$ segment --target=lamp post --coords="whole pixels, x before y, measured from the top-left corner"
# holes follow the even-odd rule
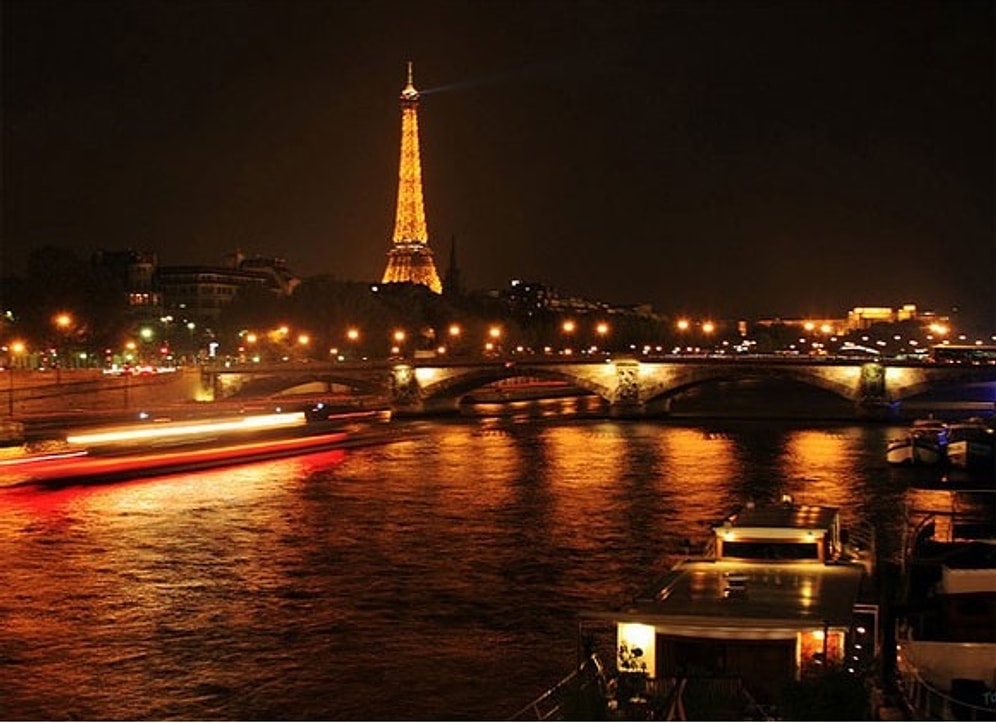
[[[72,325],[73,321],[72,316],[68,313],[64,312],[60,312],[53,318],[53,322],[59,334],[59,343],[55,351],[56,363],[55,362],[57,377],[57,385],[61,385],[61,377],[62,355],[59,347],[63,347],[65,342],[65,338]]]
[[[605,340],[609,332],[609,325],[605,322],[597,322],[595,329],[599,342],[599,347],[604,353]]]
[[[570,338],[576,328],[576,323],[572,320],[565,320],[562,325],[562,331],[564,332],[566,339],[566,348],[564,353],[570,355],[572,352],[570,345]]]
[[[8,414],[12,419],[14,412],[14,376],[16,364],[16,356],[24,352],[25,346],[21,341],[13,341],[8,348],[8,370],[9,374],[8,403]]]
[[[491,326],[488,333],[490,341],[486,345],[486,351],[499,355],[501,354],[501,350],[500,341],[502,333],[501,328],[497,326]]]

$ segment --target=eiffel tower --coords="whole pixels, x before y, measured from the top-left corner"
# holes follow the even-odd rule
[[[417,114],[419,94],[413,84],[412,64],[409,60],[407,82],[400,95],[402,118],[401,148],[399,174],[399,185],[395,226],[392,244],[382,282],[387,283],[411,282],[424,285],[437,294],[442,292],[442,287],[428,242],[422,187]]]

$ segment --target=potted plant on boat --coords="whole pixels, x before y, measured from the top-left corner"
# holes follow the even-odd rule
[[[624,642],[619,645],[617,664],[619,672],[617,687],[617,699],[621,705],[629,707],[646,705],[646,681],[648,676],[647,663],[643,658],[644,652],[640,647],[630,647]]]

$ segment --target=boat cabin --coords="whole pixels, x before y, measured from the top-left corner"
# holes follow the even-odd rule
[[[848,556],[837,508],[795,504],[788,498],[778,504],[750,505],[713,527],[712,555],[682,561],[655,584],[620,609],[590,617],[615,623],[618,670],[642,673],[649,680],[700,678],[736,679],[756,701],[774,702],[784,684],[834,664],[856,669],[877,654],[877,605],[865,604],[869,568]]]

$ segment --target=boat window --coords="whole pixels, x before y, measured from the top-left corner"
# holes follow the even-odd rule
[[[757,560],[800,560],[819,559],[819,543],[799,543],[743,542],[728,541],[723,544],[722,553],[724,558],[729,557]]]

